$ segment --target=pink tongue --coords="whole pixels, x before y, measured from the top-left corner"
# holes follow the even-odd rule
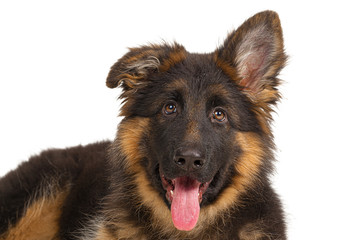
[[[171,206],[171,213],[174,226],[179,230],[188,231],[192,230],[195,226],[197,222],[199,216],[200,208],[198,197],[199,192],[199,188],[201,183],[195,180],[193,180],[187,177],[182,177],[174,179],[174,185],[173,198]]]

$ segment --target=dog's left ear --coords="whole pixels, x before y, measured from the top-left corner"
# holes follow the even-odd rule
[[[151,45],[134,48],[130,48],[128,53],[121,58],[112,66],[107,78],[106,84],[109,88],[113,88],[121,86],[124,89],[125,93],[130,93],[139,88],[148,84],[149,77],[154,73],[167,71],[170,67],[186,58],[186,51],[184,47],[176,43],[172,44],[165,44],[159,45],[151,44]]]
[[[282,31],[279,18],[276,12],[266,11],[257,14],[248,20],[235,31],[231,33],[220,48],[216,50],[215,55],[216,64],[235,81],[236,81],[243,91],[253,100],[257,102],[263,101],[275,103],[279,96],[276,87],[280,82],[276,77],[285,64],[286,58],[283,47],[283,42]]]

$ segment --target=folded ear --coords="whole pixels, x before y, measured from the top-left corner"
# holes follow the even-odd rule
[[[130,48],[128,53],[126,54],[112,66],[107,78],[106,85],[110,88],[114,88],[119,86],[123,87],[125,91],[133,90],[137,88],[145,85],[149,82],[148,79],[151,74],[167,71],[170,67],[186,58],[186,50],[180,44],[175,43],[172,45],[167,44],[159,45],[152,45],[135,48]]]
[[[286,58],[283,47],[283,42],[282,31],[279,18],[276,12],[266,11],[257,14],[248,20],[235,31],[230,34],[223,44],[215,53],[216,62],[219,67],[232,78],[251,99],[257,101],[275,102],[279,97],[276,87],[280,82],[276,77],[285,64]]]

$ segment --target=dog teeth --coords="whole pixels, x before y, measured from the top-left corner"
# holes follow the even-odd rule
[[[173,190],[170,190],[170,193],[172,197],[173,195]]]

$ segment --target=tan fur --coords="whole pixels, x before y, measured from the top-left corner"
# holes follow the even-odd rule
[[[259,93],[258,93],[256,98],[252,99],[254,103],[255,106],[258,106],[253,110],[256,112],[257,118],[261,127],[265,134],[269,135],[267,136],[272,136],[270,122],[272,119],[271,113],[273,112],[273,107],[268,103],[280,99],[280,95],[278,91],[278,90],[266,88]]]
[[[240,82],[240,79],[236,68],[231,65],[230,64],[230,63],[220,58],[218,54],[219,54],[217,49],[214,54],[214,60],[218,68],[219,68],[228,76],[232,79],[237,82]]]
[[[140,166],[139,161],[143,157],[145,153],[139,147],[139,143],[148,129],[149,119],[143,118],[136,118],[122,124],[119,133],[120,144],[126,155],[127,159],[128,168],[131,173],[136,173],[135,181],[138,188],[138,193],[141,197],[142,203],[150,208],[153,212],[153,216],[157,217],[152,221],[153,225],[157,225],[161,226],[165,228],[173,228],[170,212],[167,207],[163,200],[159,195],[157,191],[151,186],[144,169]],[[123,234],[127,235],[132,234],[130,229],[121,227],[123,229],[127,229],[117,236],[124,236],[120,234]]]
[[[146,237],[139,232],[137,228],[135,228],[130,224],[123,222],[116,222],[114,221],[113,223],[106,225],[102,225],[98,231],[94,240],[114,240],[133,239],[137,239],[141,240],[142,239],[146,240]],[[108,229],[115,229],[113,233]]]
[[[260,224],[256,224],[252,223],[250,224],[248,224],[241,228],[238,234],[239,238],[242,240],[264,240],[269,239],[269,240],[273,239],[270,234],[268,234],[263,231],[262,232],[262,227]]]
[[[93,240],[117,240],[117,238],[111,235],[106,228],[101,228],[98,232],[96,238]]]
[[[171,222],[170,212],[162,199],[154,188],[150,184],[150,182],[146,175],[145,171],[141,166],[139,162],[145,154],[143,150],[141,149],[139,144],[147,131],[150,119],[138,117],[127,121],[121,124],[118,134],[119,145],[123,150],[126,156],[126,166],[129,172],[136,174],[135,181],[137,188],[137,192],[142,200],[142,204],[149,207],[153,212],[153,216],[157,216],[152,223],[157,226],[160,218],[161,223],[171,227],[172,220]],[[139,239],[139,231],[129,223],[128,224],[114,220],[106,223],[107,226],[112,226],[116,229],[116,235],[122,237],[122,239]],[[125,213],[117,212],[116,218],[123,218]],[[109,234],[105,227],[105,229],[101,230],[103,235]],[[109,213],[107,214],[113,218],[113,213]]]
[[[157,55],[156,52],[156,50],[161,49],[156,45],[152,45],[153,49],[149,50],[144,50],[133,56],[129,57],[125,59],[124,58],[125,63],[130,64],[132,64],[140,60],[148,57],[149,56],[153,56]],[[129,48],[130,51],[136,52],[139,49],[135,48]]]
[[[262,158],[264,154],[261,147],[262,143],[258,137],[255,133],[247,132],[239,132],[237,135],[237,140],[243,151],[242,155],[239,158],[235,166],[238,173],[233,178],[232,182],[222,193],[217,199],[214,203],[208,206],[204,210],[204,220],[208,221],[223,213],[227,211],[231,210],[235,203],[240,204],[242,202],[236,202],[240,195],[250,188],[256,179],[257,178],[257,174],[262,163]]]
[[[169,91],[181,91],[179,92],[184,93],[184,89],[185,90],[189,87],[186,81],[182,78],[177,78],[179,79],[174,80],[167,84],[166,83],[165,89]]]
[[[29,206],[28,206],[24,215],[16,225],[11,227],[3,236],[0,236],[0,240],[55,240],[59,239],[57,235],[59,228],[58,221],[60,217],[63,203],[69,191],[66,190],[47,197],[42,197],[38,200],[37,200]]]
[[[159,67],[159,69],[161,72],[165,72],[171,68],[173,66],[178,63],[182,61],[186,58],[186,51],[183,49],[177,49],[177,51],[171,52],[168,58],[163,61]]]

